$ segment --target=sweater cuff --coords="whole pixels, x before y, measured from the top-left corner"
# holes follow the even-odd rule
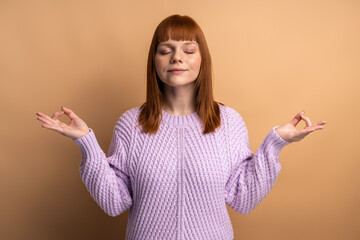
[[[90,132],[85,135],[79,138],[75,139],[72,140],[80,147],[82,155],[82,159],[95,158],[93,157],[100,156],[98,155],[104,153],[99,145],[95,135],[92,129],[90,128],[89,127]]]
[[[280,126],[276,126],[272,128],[272,129],[268,135],[269,141],[272,142],[272,148],[275,154],[279,155],[280,153],[280,152],[284,146],[291,144],[291,142],[289,142],[281,138],[279,134],[274,130]]]

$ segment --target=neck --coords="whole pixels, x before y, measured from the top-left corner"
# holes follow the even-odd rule
[[[196,112],[195,98],[194,93],[193,84],[188,84],[188,85],[180,87],[174,87],[167,85],[164,86],[165,94],[165,99],[163,105],[163,109],[169,114],[177,116],[182,116],[189,115],[195,112]]]

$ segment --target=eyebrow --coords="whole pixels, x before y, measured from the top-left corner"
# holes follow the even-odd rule
[[[185,42],[184,45],[189,45],[194,44],[198,45],[198,43],[196,42]],[[173,44],[169,43],[159,43],[158,46],[165,45],[170,46]]]

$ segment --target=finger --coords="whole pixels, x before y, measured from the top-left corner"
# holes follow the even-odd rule
[[[314,125],[319,125],[319,126],[327,124],[326,123],[326,121],[321,121],[317,123]]]
[[[42,113],[41,115],[40,113],[41,119],[46,120],[47,120],[47,123],[51,123],[50,122],[54,124],[56,123],[56,117],[54,120],[54,116],[58,115],[59,112],[57,112],[53,114],[53,118],[52,118],[47,115]]]
[[[47,124],[43,124],[41,127],[56,131],[56,132],[60,132],[61,133],[62,132],[61,128],[51,125]]]
[[[322,130],[323,128],[323,126],[316,125],[312,125],[312,126],[302,130],[307,130],[311,132],[318,130]]]
[[[303,112],[300,112],[290,121],[290,125],[291,123],[294,127],[298,124],[301,119],[301,114],[305,112],[306,111],[301,111]]]
[[[321,121],[316,124],[312,126],[316,127],[315,128],[315,130],[321,130],[325,128],[322,126],[326,124],[326,121]]]
[[[302,114],[301,117],[306,123],[307,127],[311,127],[312,125],[310,119]]]
[[[37,112],[36,115],[46,118],[52,119],[49,117],[49,116],[41,112]]]
[[[312,126],[305,128],[301,130],[296,131],[293,135],[293,138],[296,139],[301,139],[308,135],[309,134],[317,130],[322,130],[323,128],[323,126],[312,125]]]
[[[49,116],[45,117],[40,116],[36,118],[38,119],[38,120],[48,125],[54,126],[55,124],[54,120],[48,117]]]
[[[69,115],[69,117],[71,120],[78,117],[77,116],[71,109],[70,109],[63,106],[61,108],[68,117]]]
[[[57,120],[57,118],[64,114],[64,111],[60,111],[62,112],[57,112],[53,114],[52,119]]]
[[[311,127],[306,129],[302,129],[298,131],[297,130],[297,135],[300,136],[305,136],[309,134],[314,131],[316,131]]]

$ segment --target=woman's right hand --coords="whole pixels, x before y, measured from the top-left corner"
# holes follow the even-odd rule
[[[71,138],[74,140],[83,136],[84,136],[90,132],[90,130],[85,122],[76,115],[72,110],[62,106],[60,112],[55,112],[51,118],[45,114],[41,112],[37,112],[36,115],[38,115],[37,119],[45,124],[42,125],[42,127],[56,131],[63,135]],[[63,115],[64,114],[65,114],[69,117],[71,121],[70,121],[69,125],[66,124],[58,120],[57,118]]]

